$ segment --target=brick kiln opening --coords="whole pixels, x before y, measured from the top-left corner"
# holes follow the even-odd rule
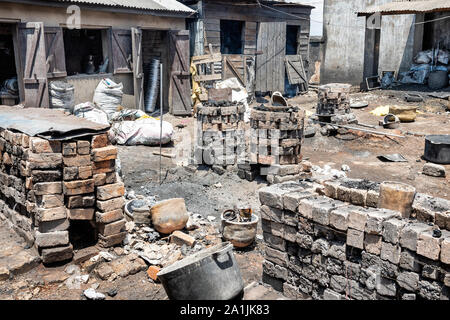
[[[95,221],[79,221],[73,220],[70,221],[69,234],[69,241],[72,245],[74,250],[77,250],[85,248],[96,245],[98,240],[98,231],[96,227]]]

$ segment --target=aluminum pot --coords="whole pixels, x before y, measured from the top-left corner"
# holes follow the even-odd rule
[[[425,145],[424,158],[429,161],[434,163],[445,164],[450,164],[450,135],[430,135],[425,137]]]
[[[226,242],[203,250],[193,255],[187,257],[161,270],[157,275],[163,286],[170,300],[231,300],[240,297],[244,288],[244,284],[241,273],[233,253],[233,244]]]

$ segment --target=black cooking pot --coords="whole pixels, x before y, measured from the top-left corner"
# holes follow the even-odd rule
[[[445,164],[450,164],[450,135],[430,135],[425,137],[425,145],[424,158],[429,161],[434,163]]]

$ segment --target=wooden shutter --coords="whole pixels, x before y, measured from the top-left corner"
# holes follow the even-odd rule
[[[47,78],[65,77],[67,76],[65,58],[65,53],[63,36],[63,32],[61,27],[44,27],[45,39],[46,51],[47,73]]]
[[[29,22],[27,23],[19,24],[19,42],[24,88],[25,107],[48,108],[49,104],[48,88],[45,43],[43,22]]]
[[[191,95],[190,74],[189,47],[189,31],[185,30],[179,31],[169,31],[170,76],[169,101],[169,108],[172,115],[192,115],[192,104]]]
[[[285,76],[285,70],[284,61],[286,49],[286,22],[262,22],[259,24],[257,44],[257,50],[263,53],[257,56],[256,69],[256,91],[261,92],[272,92],[277,91],[284,92]]]
[[[308,90],[308,86],[307,73],[306,73],[302,57],[301,55],[289,55],[285,57],[286,74],[287,73],[289,83],[292,85],[299,85],[300,92],[304,92]]]
[[[142,30],[136,28],[132,28],[132,41],[133,63],[134,87],[134,92],[136,104],[136,108],[140,110],[144,110],[144,75],[143,68],[142,45]]]
[[[111,33],[112,53],[112,58],[114,74],[121,73],[133,73],[132,60],[132,37],[131,30],[112,29]]]

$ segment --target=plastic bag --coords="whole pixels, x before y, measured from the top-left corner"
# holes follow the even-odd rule
[[[437,59],[439,63],[446,65],[449,63],[450,55],[448,51],[444,50],[439,50],[438,56]]]
[[[145,112],[140,110],[134,109],[123,109],[110,115],[109,118],[112,121],[134,121],[146,116],[147,116]]]
[[[72,113],[74,108],[75,101],[74,96],[74,89],[73,85],[60,81],[54,81],[49,84],[50,102],[50,108],[64,109]]]
[[[414,59],[414,62],[418,64],[428,64],[431,62],[432,58],[432,54],[430,50],[426,51],[420,51]]]
[[[428,78],[429,75],[431,70],[431,66],[427,64],[420,64],[418,65],[413,65],[410,70],[411,71],[399,73],[402,78],[401,78],[400,82],[404,84],[424,84]]]
[[[123,83],[117,84],[110,79],[102,79],[98,85],[96,89],[94,94],[93,101],[95,103],[109,116],[114,112],[118,111],[118,107],[122,104],[123,90]]]
[[[240,84],[237,78],[230,78],[225,80],[216,82],[215,87],[216,89],[220,89],[231,88],[232,90],[232,100],[235,102],[239,102],[245,105],[244,121],[246,123],[250,121],[250,109],[247,101],[248,97],[248,93],[246,89]]]
[[[83,118],[96,123],[107,125],[109,125],[108,117],[106,113],[102,110],[96,107],[93,103],[89,102],[79,104],[74,107],[73,113],[76,117]]]
[[[160,135],[161,125],[160,121],[154,118],[141,118],[135,121],[126,121],[115,123],[109,133],[111,141],[120,145],[160,145]],[[168,144],[172,139],[173,131],[173,127],[169,122],[163,121],[162,126],[162,136],[161,140],[162,144]]]

